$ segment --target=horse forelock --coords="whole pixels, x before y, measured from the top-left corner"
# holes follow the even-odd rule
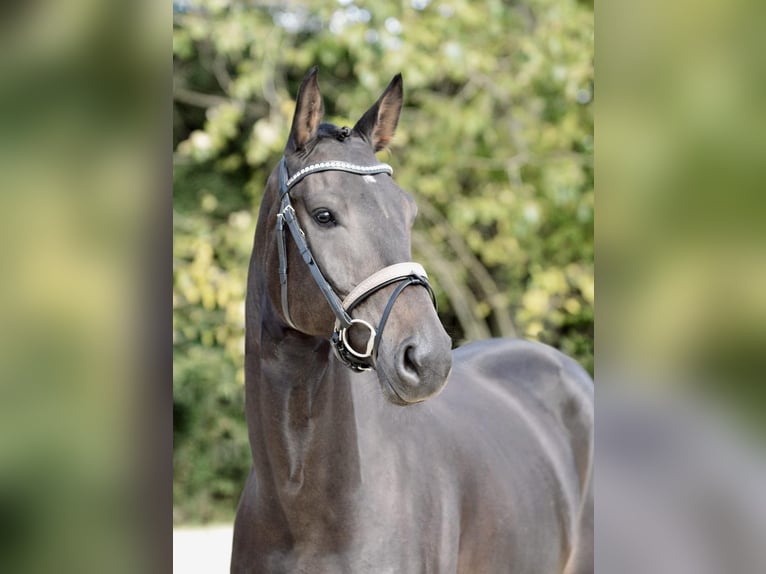
[[[314,161],[330,159],[360,163],[377,163],[374,150],[370,146],[368,142],[352,129],[346,126],[339,126],[324,121],[319,126],[314,136],[299,150],[286,154],[288,172],[293,173],[305,165]]]

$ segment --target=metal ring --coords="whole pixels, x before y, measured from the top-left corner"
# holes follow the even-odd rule
[[[341,342],[347,351],[355,357],[364,359],[371,358],[375,345],[375,341],[377,334],[375,328],[369,323],[361,319],[351,319],[349,327],[344,328],[339,331],[339,337]],[[355,324],[359,324],[364,326],[369,330],[370,334],[367,343],[367,347],[364,354],[357,352],[350,343],[346,335],[349,328]]]

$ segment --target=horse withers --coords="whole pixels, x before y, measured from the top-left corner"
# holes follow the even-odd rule
[[[395,184],[390,167],[375,156],[394,136],[403,101],[402,77],[396,75],[376,103],[350,128],[325,123],[316,70],[312,69],[302,82],[284,155],[268,180],[261,206],[249,269],[246,305],[246,413],[253,464],[236,515],[231,566],[232,573],[555,573],[580,574],[592,571],[592,463],[593,383],[575,361],[542,344],[505,339],[474,342],[451,352],[451,343],[438,318],[426,270],[411,259],[410,233],[417,209],[411,196]]]

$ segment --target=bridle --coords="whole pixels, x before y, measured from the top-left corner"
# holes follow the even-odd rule
[[[291,328],[296,329],[289,312],[287,281],[287,256],[285,226],[289,229],[302,258],[336,317],[331,343],[337,358],[353,371],[360,372],[375,369],[381,335],[396,299],[409,285],[422,285],[427,289],[436,307],[436,298],[422,266],[414,262],[397,263],[386,267],[374,273],[355,287],[342,301],[324,276],[311,252],[304,232],[301,228],[290,200],[290,190],[308,175],[325,171],[341,171],[359,175],[392,174],[393,170],[388,164],[358,165],[342,161],[326,161],[309,164],[288,178],[285,158],[283,156],[278,166],[279,176],[280,207],[277,217],[277,238],[282,311],[286,321]],[[367,321],[352,318],[350,314],[361,302],[385,287],[394,284],[398,284],[391,295],[378,324],[377,329]],[[348,330],[355,325],[368,329],[369,333],[365,349],[360,351],[351,346]]]

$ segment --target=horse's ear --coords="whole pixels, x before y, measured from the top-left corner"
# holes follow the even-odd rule
[[[285,149],[285,153],[291,153],[302,149],[316,134],[324,113],[324,106],[318,83],[317,76],[318,66],[313,66],[304,78],[299,90],[290,134]]]
[[[386,147],[392,139],[397,126],[403,102],[403,84],[401,74],[396,74],[376,103],[365,113],[355,125],[354,130],[367,140],[372,146],[376,152]]]

